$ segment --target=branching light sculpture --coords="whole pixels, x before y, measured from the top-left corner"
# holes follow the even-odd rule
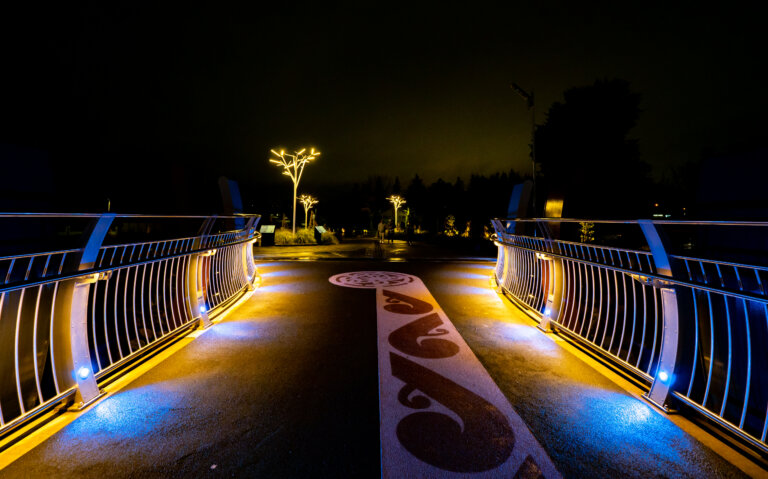
[[[308,154],[304,148],[291,154],[281,150],[278,152],[273,149],[271,152],[275,157],[269,159],[270,162],[283,168],[282,174],[290,177],[294,185],[293,192],[293,211],[292,230],[295,235],[296,229],[295,225],[296,218],[297,189],[305,167],[309,163],[322,153],[312,148]]]
[[[391,202],[394,206],[395,220],[395,230],[398,226],[398,211],[401,206],[406,203],[406,200],[398,195],[392,195],[386,199]]]
[[[308,212],[313,206],[319,202],[319,201],[310,195],[304,194],[299,197],[299,201],[303,204],[305,212],[305,221],[304,225],[305,229],[308,228]]]

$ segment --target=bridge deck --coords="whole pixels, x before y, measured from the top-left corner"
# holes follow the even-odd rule
[[[491,263],[386,263],[345,261],[341,262],[275,262],[259,264],[264,284],[233,313],[118,392],[106,398],[63,429],[0,472],[1,477],[190,477],[212,473],[238,477],[375,477],[381,474],[376,300],[374,291],[340,288],[328,282],[330,276],[348,271],[369,270],[399,271],[420,277],[443,310],[564,477],[669,476],[708,477],[741,477],[743,473],[643,401],[632,396],[563,347],[559,340],[536,331],[531,320],[494,292],[489,283]]]

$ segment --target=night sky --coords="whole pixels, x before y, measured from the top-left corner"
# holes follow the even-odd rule
[[[624,78],[642,97],[642,115],[633,136],[639,139],[643,159],[652,165],[657,179],[670,167],[707,156],[755,149],[765,144],[767,76],[763,16],[730,2],[715,9],[637,6],[616,2],[597,7],[575,2],[533,2],[500,9],[466,3],[395,7],[392,3],[351,7],[305,6],[210,5],[166,7],[106,4],[28,8],[0,13],[0,153],[6,173],[1,183],[5,197],[72,199],[72,206],[97,210],[111,196],[118,210],[136,211],[150,202],[194,202],[218,193],[215,181],[222,174],[239,181],[244,192],[261,184],[287,181],[267,161],[270,147],[316,146],[324,155],[304,173],[307,185],[363,180],[374,174],[400,177],[405,184],[416,172],[428,181],[510,170],[529,171],[530,115],[523,100],[508,87],[512,81],[536,93],[537,123],[545,121],[547,108],[567,89],[605,78]]]

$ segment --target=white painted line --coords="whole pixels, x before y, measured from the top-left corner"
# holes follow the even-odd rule
[[[380,430],[382,450],[382,476],[386,478],[415,477],[535,477],[557,478],[561,477],[551,460],[486,371],[420,279],[414,276],[399,273],[367,271],[340,274],[329,278],[332,283],[342,286],[377,290],[377,308],[380,410]]]

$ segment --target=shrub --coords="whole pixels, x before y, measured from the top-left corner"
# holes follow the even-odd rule
[[[339,241],[333,233],[329,231],[327,231],[321,234],[321,243],[324,244],[339,244]]]
[[[313,230],[307,229],[302,229],[297,232],[295,240],[299,244],[317,244],[315,239]]]
[[[445,220],[445,227],[444,232],[445,236],[452,237],[458,235],[458,231],[455,226],[455,217],[452,215],[448,215]]]
[[[579,226],[580,240],[583,243],[590,243],[595,241],[595,224],[591,222],[579,222]]]
[[[296,243],[296,238],[292,232],[293,231],[286,229],[282,228],[276,230],[275,235],[275,245],[288,245]]]

